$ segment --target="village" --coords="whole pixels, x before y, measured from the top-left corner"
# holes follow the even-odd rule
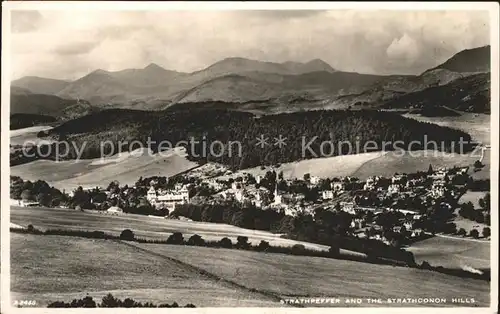
[[[207,170],[203,166],[193,171],[168,178],[164,177],[141,178],[132,186],[127,185],[120,187],[119,182],[111,182],[107,189],[97,188],[87,189],[79,188],[68,193],[62,192],[70,201],[71,207],[82,210],[96,209],[101,212],[115,215],[124,213],[145,214],[180,219],[192,219],[178,214],[181,208],[191,204],[214,206],[218,204],[230,204],[244,208],[252,207],[257,210],[272,211],[289,217],[310,216],[314,219],[319,211],[346,212],[350,218],[349,234],[359,238],[375,239],[389,245],[397,240],[398,244],[418,240],[426,234],[443,233],[457,234],[457,227],[448,221],[453,217],[454,210],[459,207],[458,200],[467,189],[470,179],[468,167],[442,168],[435,170],[429,165],[429,170],[410,174],[395,174],[391,177],[371,176],[364,181],[351,177],[321,178],[307,174],[302,178],[284,179],[282,172],[276,172],[272,167],[263,175],[253,175],[246,172],[234,173],[224,169],[215,174]],[[21,195],[16,205],[25,206],[40,206],[40,200]],[[69,206],[63,202],[60,207]]]

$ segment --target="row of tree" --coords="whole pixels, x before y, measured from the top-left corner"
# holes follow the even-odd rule
[[[173,304],[164,303],[157,305],[151,302],[147,302],[143,303],[129,298],[122,300],[113,296],[111,293],[110,293],[103,297],[101,303],[96,303],[91,296],[87,296],[81,299],[74,299],[70,302],[58,301],[49,303],[47,307],[50,308],[98,308],[96,307],[105,308],[176,308],[181,307],[175,302],[171,303]],[[183,307],[189,308],[195,308],[194,304],[188,304]]]

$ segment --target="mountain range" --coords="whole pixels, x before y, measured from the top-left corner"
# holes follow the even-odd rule
[[[239,58],[227,58],[213,64],[202,70],[190,73],[167,70],[153,63],[141,69],[127,69],[113,72],[98,69],[74,81],[59,80],[29,76],[11,82],[11,113],[33,113],[68,117],[68,113],[73,112],[84,114],[90,111],[105,108],[129,108],[147,110],[159,110],[174,106],[205,104],[212,102],[222,102],[235,109],[253,110],[264,108],[269,112],[285,110],[288,104],[297,109],[326,108],[402,108],[417,107],[424,103],[409,100],[427,95],[442,95],[435,90],[453,83],[452,90],[460,90],[461,83],[478,96],[472,101],[455,96],[454,102],[465,102],[469,105],[456,105],[457,109],[478,112],[489,112],[489,74],[479,75],[490,71],[490,46],[460,51],[443,63],[418,75],[375,75],[338,71],[322,60],[315,59],[305,63],[293,62],[276,63]],[[473,83],[463,79],[475,74]]]

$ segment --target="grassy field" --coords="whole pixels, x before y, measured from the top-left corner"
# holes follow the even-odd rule
[[[458,268],[471,267],[475,269],[485,269],[490,268],[490,242],[488,241],[454,237],[442,236],[437,236],[415,243],[407,249],[414,253],[415,259],[417,263],[421,263],[422,261],[426,261],[435,266],[441,266],[449,268]]]
[[[152,254],[139,253],[134,248],[112,241],[52,236],[22,235],[11,233],[11,282],[12,300],[23,299],[36,300],[39,306],[45,306],[51,301],[70,301],[74,298],[81,298],[88,294],[99,300],[109,292],[120,298],[130,297],[142,301],[150,301],[156,303],[171,303],[175,301],[181,305],[192,303],[198,306],[273,306],[277,305],[276,301],[262,295],[219,282],[186,268],[176,263]]]
[[[40,229],[64,229],[93,231],[97,230],[118,235],[125,229],[131,229],[139,237],[155,239],[166,239],[173,232],[182,232],[186,239],[194,234],[198,234],[207,240],[219,240],[226,236],[235,242],[238,236],[247,236],[252,244],[257,245],[263,240],[268,241],[271,245],[280,246],[292,246],[297,243],[304,244],[307,248],[319,250],[329,250],[328,246],[285,239],[281,238],[277,235],[269,232],[245,229],[225,224],[220,224],[174,220],[129,214],[113,215],[95,212],[83,212],[67,209],[30,208],[11,206],[10,214],[12,223],[24,226],[31,224]],[[344,251],[346,253],[357,254],[353,252]]]
[[[479,170],[480,171],[474,172],[471,167],[471,169],[469,172],[472,177],[473,178],[477,180],[485,179],[489,179],[490,178],[491,164],[491,149],[487,149],[484,153],[484,157],[481,163],[485,166]]]
[[[471,203],[473,204],[475,209],[476,209],[480,208],[479,203],[479,199],[484,198],[484,197],[487,193],[488,192],[472,191],[467,191],[467,192],[463,194],[459,200],[459,203],[473,202]]]
[[[72,190],[79,186],[86,187],[107,187],[111,181],[118,180],[121,185],[130,185],[135,183],[141,176],[146,177],[159,175],[166,176],[171,176],[198,166],[196,163],[189,161],[185,158],[185,153],[179,150],[171,151],[168,153],[149,155],[142,151],[138,150],[130,153],[123,153],[120,155],[96,159],[72,161],[63,161],[59,162],[44,160],[40,160],[12,167],[11,168],[11,175],[19,176],[24,179],[31,180],[44,180],[55,187],[61,189]]]
[[[199,307],[208,306],[279,306],[279,297],[321,297],[355,298],[437,297],[448,298],[448,306],[458,306],[449,302],[452,297],[463,297],[474,298],[477,302],[474,306],[489,306],[489,282],[449,276],[429,271],[329,259],[221,249],[117,242],[108,240],[95,240],[66,237],[12,234],[11,247],[13,299],[34,299],[42,306],[50,301],[61,300],[67,301],[88,294],[99,299],[109,292],[121,298],[130,297],[141,301],[191,303]],[[339,306],[347,306],[344,301]],[[370,306],[365,302],[360,306]]]
[[[38,132],[50,129],[53,128],[50,126],[33,126],[35,127],[21,128],[23,129],[11,130],[10,133],[10,145],[24,145],[27,141],[38,143],[43,139],[38,138],[37,135]]]
[[[386,152],[372,152],[374,153],[369,153],[321,158],[309,159],[296,162],[282,164],[278,167],[273,168],[277,172],[283,171],[284,179],[303,178],[304,174],[308,173],[312,176],[316,176],[322,178],[329,178],[352,175],[356,170],[364,164],[372,160],[382,157]],[[255,167],[239,171],[231,175],[219,177],[222,179],[226,179],[229,177],[236,177],[243,173],[249,173],[255,176],[260,175],[262,176],[272,168],[268,167],[262,169],[259,167]]]
[[[367,177],[376,175],[388,177],[392,176],[395,172],[402,173],[413,173],[419,171],[427,171],[430,163],[434,169],[441,167],[468,166],[472,164],[478,159],[477,157],[463,154],[454,154],[442,153],[428,150],[426,151],[422,151],[408,152],[401,156],[401,152],[390,152],[378,158],[370,160],[357,169],[352,175],[361,179],[366,179]]]
[[[424,122],[428,122],[443,126],[461,130],[470,134],[473,139],[487,145],[491,143],[491,127],[490,123],[491,119],[491,115],[460,112],[461,115],[456,117],[427,117],[416,114],[404,114],[403,116]]]

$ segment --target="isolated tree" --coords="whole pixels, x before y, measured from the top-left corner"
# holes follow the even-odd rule
[[[32,195],[31,191],[26,189],[27,190],[23,190],[21,194],[21,199],[27,201],[27,200],[31,200],[33,199],[33,195]]]
[[[133,232],[129,229],[126,229],[121,232],[120,237],[121,240],[125,240],[130,241],[135,240],[135,236]]]
[[[464,228],[460,228],[457,232],[457,235],[465,236],[467,233],[465,229]]]
[[[432,268],[429,262],[425,261],[423,261],[420,267],[424,269],[430,269]]]
[[[188,245],[199,246],[204,246],[205,244],[205,242],[200,235],[196,234],[194,234],[189,238],[187,243]]]
[[[169,236],[167,240],[167,244],[174,244],[179,245],[184,244],[184,240],[183,236],[181,232],[174,232],[173,234]]]
[[[249,248],[250,244],[249,242],[248,244],[248,237],[244,236],[238,236],[237,238],[237,242],[236,247],[238,248],[245,249]]]
[[[107,294],[107,295],[103,297],[101,303],[100,302],[100,307],[107,308],[115,308],[120,307],[122,302],[120,302],[120,300],[116,298],[110,293]]]
[[[270,246],[269,242],[265,241],[266,240],[261,240],[261,241],[258,246],[259,247],[257,247],[259,251],[265,251],[269,249],[270,247]]]
[[[232,248],[232,242],[229,238],[225,237],[219,241],[219,245],[223,248]]]
[[[305,173],[303,177],[304,181],[309,181],[311,177],[312,176],[308,173]]]
[[[470,231],[469,235],[472,237],[477,239],[478,237],[479,239],[479,231],[476,229],[474,229]]]
[[[482,161],[476,160],[474,163],[474,167],[477,168],[482,168],[483,166],[484,165],[480,162]]]
[[[297,255],[299,255],[305,251],[305,246],[301,244],[296,244],[294,245],[293,245],[291,250],[292,254]]]
[[[491,229],[488,227],[484,227],[482,233],[483,237],[487,238],[488,237],[491,235]]]

